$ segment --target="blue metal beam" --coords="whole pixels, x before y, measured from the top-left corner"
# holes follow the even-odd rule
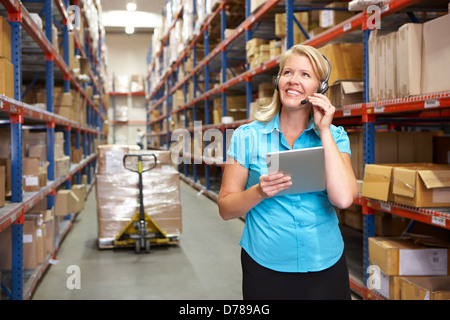
[[[246,78],[246,106],[247,120],[250,116],[250,105],[252,101],[252,83],[250,78]],[[247,20],[251,15],[251,0],[246,0],[245,5],[245,14]],[[246,30],[245,32],[246,38],[246,42],[250,41],[252,37],[252,34],[250,30]],[[247,59],[247,72],[250,68],[250,65]]]
[[[294,43],[293,42],[293,8],[294,0],[286,0],[286,48],[287,50],[291,48],[292,47]]]
[[[375,117],[371,115],[368,115],[363,118],[363,166],[374,163],[375,129]],[[363,272],[366,284],[369,276],[367,271],[369,266],[369,257],[368,246],[369,238],[375,236],[375,216],[372,211],[372,209],[366,209],[370,212],[364,212],[363,219]],[[368,43],[370,32],[369,28],[368,29],[363,30],[363,78],[364,82],[363,93],[363,102],[369,102],[369,81],[368,48]]]

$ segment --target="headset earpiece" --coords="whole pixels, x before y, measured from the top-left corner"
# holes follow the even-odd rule
[[[317,92],[323,94],[328,90],[328,85],[327,81],[321,81]]]
[[[319,87],[317,92],[323,94],[327,91],[329,87],[328,82],[330,77],[331,69],[331,65],[328,59],[327,59],[324,54],[323,57],[326,61],[327,62],[329,67],[328,70],[326,79],[320,82]]]
[[[279,87],[278,84],[280,75],[279,77],[279,74],[276,78],[275,83],[275,88],[278,92],[279,91]]]

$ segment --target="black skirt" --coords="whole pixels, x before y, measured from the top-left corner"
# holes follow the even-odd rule
[[[242,248],[241,255],[241,259],[243,274],[243,296],[244,300],[351,300],[348,268],[344,254],[341,257],[338,262],[331,267],[322,271],[301,273],[278,272],[264,267],[255,262]]]

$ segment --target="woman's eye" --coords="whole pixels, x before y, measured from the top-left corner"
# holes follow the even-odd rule
[[[288,75],[292,73],[288,70],[286,70],[286,72],[285,70],[283,74],[286,75]]]
[[[308,78],[311,76],[307,73],[303,73],[304,78],[305,77],[309,77]]]

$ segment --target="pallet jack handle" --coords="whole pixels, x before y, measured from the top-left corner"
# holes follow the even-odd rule
[[[137,172],[139,176],[139,216],[142,222],[145,218],[145,213],[143,199],[143,184],[142,173],[150,170],[156,167],[157,163],[157,157],[153,154],[126,154],[123,158],[123,162],[124,168],[133,172]],[[126,158],[137,157],[138,165],[138,169],[137,171],[133,169],[126,166]],[[154,162],[152,166],[150,166],[144,170],[143,167],[142,163],[143,161],[143,157],[152,157],[154,158]]]

